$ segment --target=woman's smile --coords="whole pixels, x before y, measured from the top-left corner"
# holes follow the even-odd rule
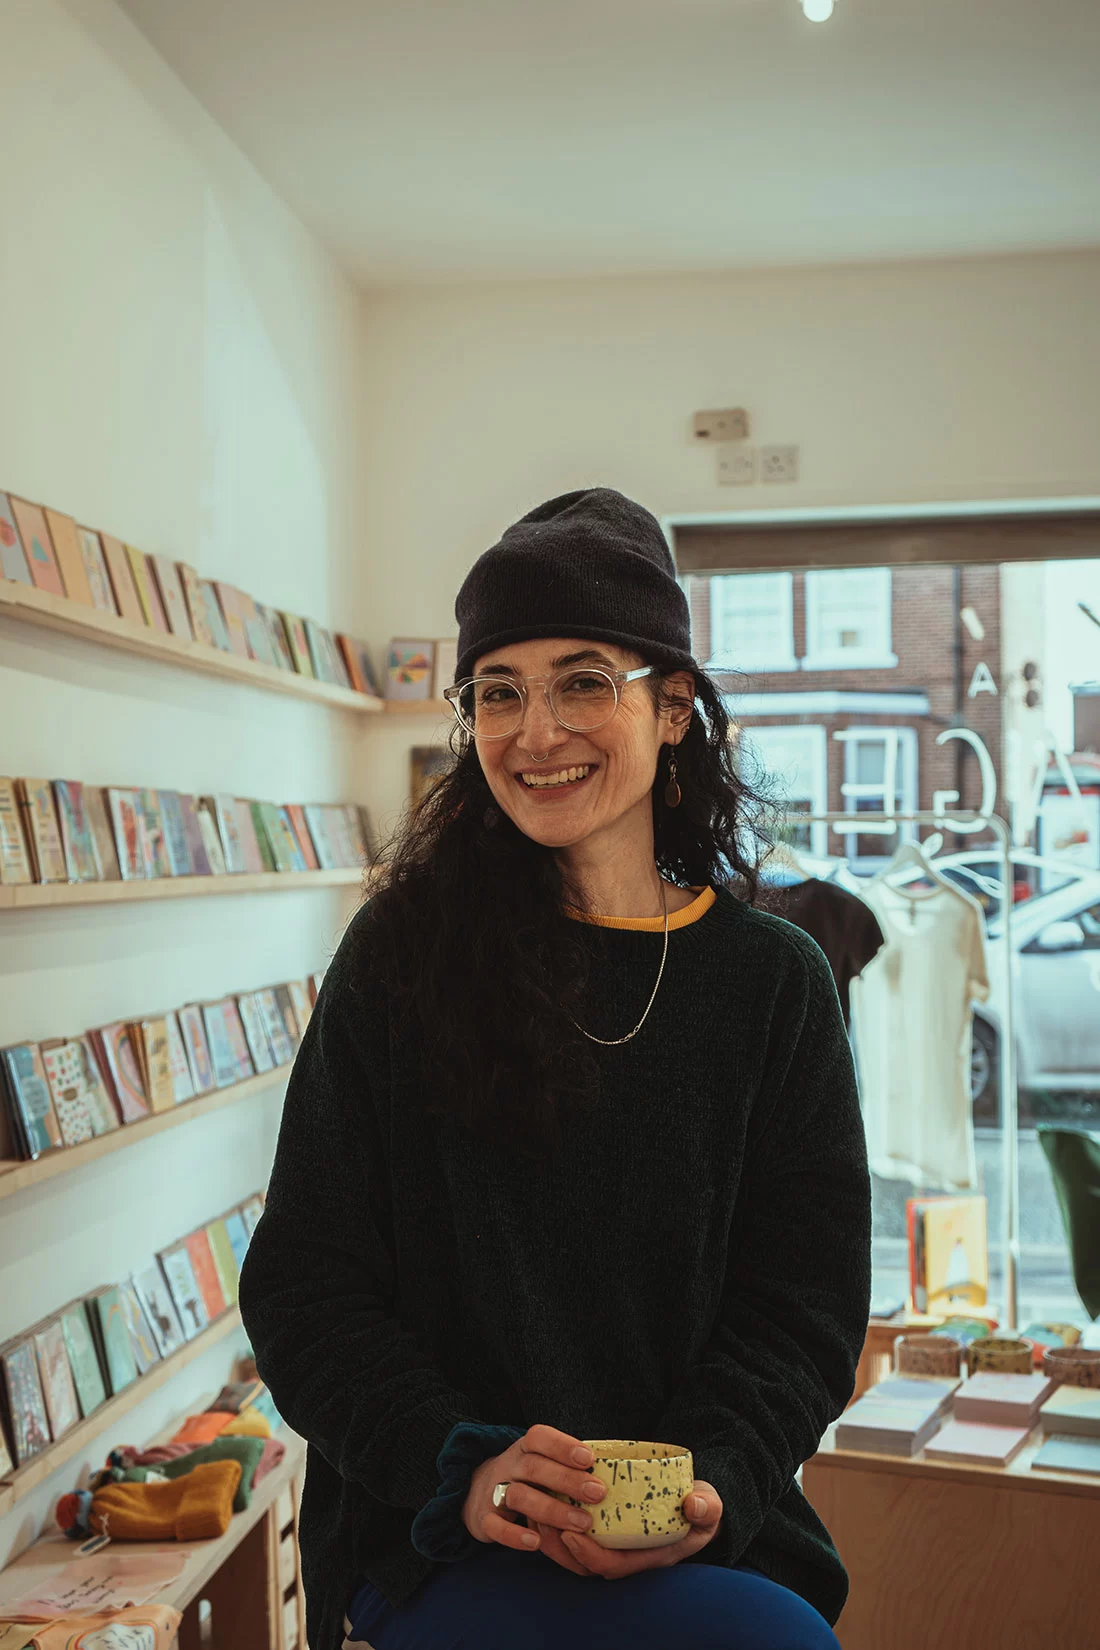
[[[592,763],[564,765],[551,770],[525,769],[518,772],[515,776],[517,782],[525,792],[544,799],[553,796],[560,797],[573,792],[586,785],[599,765]]]

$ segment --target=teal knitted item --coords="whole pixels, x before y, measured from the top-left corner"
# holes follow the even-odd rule
[[[124,1476],[136,1477],[139,1473],[157,1475],[170,1479],[175,1479],[188,1473],[202,1463],[225,1460],[235,1460],[240,1464],[241,1474],[233,1505],[233,1512],[243,1511],[250,1506],[252,1481],[266,1442],[264,1438],[248,1436],[231,1436],[199,1447],[185,1455],[157,1463],[153,1467],[133,1469]]]
[[[440,1478],[440,1487],[435,1497],[422,1508],[413,1520],[410,1529],[410,1540],[415,1549],[428,1559],[451,1562],[470,1556],[482,1545],[469,1532],[462,1521],[462,1512],[474,1469],[491,1456],[499,1454],[524,1434],[525,1428],[472,1423],[458,1423],[451,1431],[436,1462]]]

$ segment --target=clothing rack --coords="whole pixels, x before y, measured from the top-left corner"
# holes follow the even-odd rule
[[[1019,1201],[1018,1126],[1013,998],[1014,973],[1011,941],[1014,881],[1012,871],[1010,826],[998,815],[958,809],[949,813],[927,810],[903,813],[867,812],[788,813],[780,816],[787,825],[825,824],[845,827],[839,834],[848,835],[865,829],[874,834],[896,834],[900,824],[928,825],[943,830],[958,829],[967,834],[983,829],[991,830],[1000,844],[1002,879],[1000,952],[999,957],[1002,1008],[1000,1030],[999,1086],[1002,1127],[1002,1163],[1004,1186],[1002,1233],[1006,1327],[1014,1331],[1018,1325]]]

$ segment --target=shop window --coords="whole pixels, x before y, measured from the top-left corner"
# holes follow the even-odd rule
[[[830,571],[808,571],[805,575],[806,611],[806,654],[801,663],[804,670],[834,670],[886,668],[897,666],[898,658],[892,650],[892,575],[889,567]]]
[[[913,728],[848,728],[833,735],[844,744],[844,780],[841,787],[845,811],[903,813],[917,810],[917,735]],[[899,840],[913,840],[917,831],[910,825],[846,834],[848,860],[855,870],[872,872],[891,857]]]
[[[798,670],[793,634],[793,576],[790,572],[720,575],[710,578],[710,653],[707,669],[755,672]]]
[[[750,759],[746,764],[746,778],[759,784],[789,812],[813,814],[824,812],[827,807],[827,741],[825,728],[813,725],[740,727],[741,752]],[[827,854],[827,825],[792,826],[787,836],[793,845],[820,855]]]

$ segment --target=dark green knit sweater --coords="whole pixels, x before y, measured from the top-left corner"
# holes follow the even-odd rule
[[[691,1561],[730,1567],[742,1559],[803,1596],[834,1624],[847,1596],[847,1576],[827,1533],[793,1479],[849,1398],[867,1324],[870,1289],[870,1185],[852,1062],[835,988],[822,952],[802,931],[723,892],[702,918],[671,933],[664,979],[643,1030],[625,1046],[598,1049],[602,1091],[596,1107],[571,1121],[565,1154],[541,1167],[475,1143],[447,1121],[432,1127],[400,1102],[414,1064],[391,1037],[384,992],[365,986],[372,917],[369,904],[354,919],[327,974],[289,1083],[268,1200],[241,1274],[240,1303],[261,1372],[282,1415],[310,1444],[300,1535],[312,1650],[338,1650],[350,1595],[367,1578],[396,1606],[441,1567],[410,1544],[409,1525],[440,1488],[435,1462],[455,1424],[551,1425],[581,1438],[628,1437],[683,1444],[693,1452],[696,1476],[715,1485],[726,1507],[718,1536]],[[662,946],[661,934],[592,928],[597,955],[584,1025],[610,1038],[634,1024],[653,986]]]

